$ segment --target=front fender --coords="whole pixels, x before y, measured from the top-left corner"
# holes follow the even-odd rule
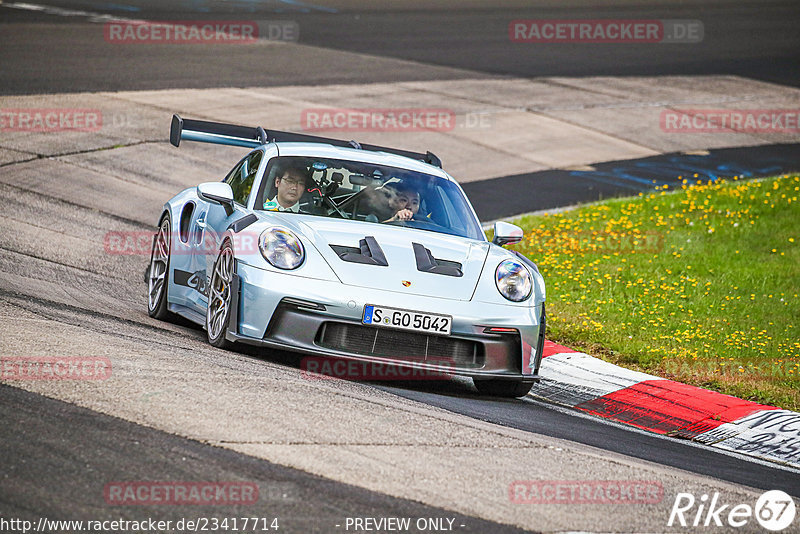
[[[514,253],[496,245],[492,245],[487,256],[482,275],[473,297],[474,301],[496,304],[503,304],[514,307],[527,308],[536,308],[541,306],[546,298],[544,280],[533,262],[524,257],[520,257]],[[502,296],[497,288],[495,280],[495,270],[501,262],[510,259],[523,263],[531,275],[533,284],[533,291],[530,297],[526,300],[518,303],[507,300]]]
[[[302,243],[305,251],[305,258],[303,262],[298,268],[291,270],[278,269],[268,262],[262,255],[258,244],[261,232],[274,225],[260,223],[262,224],[252,224],[237,233],[234,228],[230,228],[222,235],[219,244],[219,248],[225,240],[230,240],[233,246],[234,254],[237,261],[264,270],[285,274],[291,274],[300,278],[305,278],[341,282],[333,270],[315,246],[312,241],[302,234],[296,231],[292,231]]]

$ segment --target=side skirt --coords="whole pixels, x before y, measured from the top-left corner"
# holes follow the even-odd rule
[[[188,307],[182,305],[170,303],[168,306],[168,310],[187,319],[188,320],[204,327],[205,327],[205,316]]]

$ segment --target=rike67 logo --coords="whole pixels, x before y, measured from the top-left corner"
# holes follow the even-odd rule
[[[778,490],[772,490],[764,493],[757,500],[754,506],[744,503],[735,504],[722,502],[719,493],[715,492],[711,498],[706,494],[701,495],[698,500],[692,493],[677,493],[667,525],[671,526],[692,527],[707,527],[711,526],[740,528],[752,524],[753,518],[764,529],[775,532],[782,531],[794,523],[796,512],[796,507],[792,498],[785,492]]]

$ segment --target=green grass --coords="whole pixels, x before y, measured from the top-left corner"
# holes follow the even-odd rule
[[[787,175],[758,181],[737,180],[684,186],[676,191],[661,191],[631,199],[606,201],[563,213],[526,217],[514,222],[524,228],[527,238],[515,248],[537,262],[548,286],[548,338],[574,347],[620,365],[759,402],[798,411],[800,404],[800,176]]]

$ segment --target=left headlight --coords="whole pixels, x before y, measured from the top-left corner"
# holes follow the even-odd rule
[[[269,263],[278,268],[288,270],[294,269],[300,266],[304,260],[305,252],[302,244],[295,234],[287,229],[279,227],[272,227],[263,231],[259,238],[259,248],[262,255]]]
[[[507,299],[514,302],[520,302],[525,300],[531,295],[532,289],[532,278],[530,272],[519,262],[512,260],[505,260],[498,265],[495,273],[496,281],[496,285],[500,293]]]

